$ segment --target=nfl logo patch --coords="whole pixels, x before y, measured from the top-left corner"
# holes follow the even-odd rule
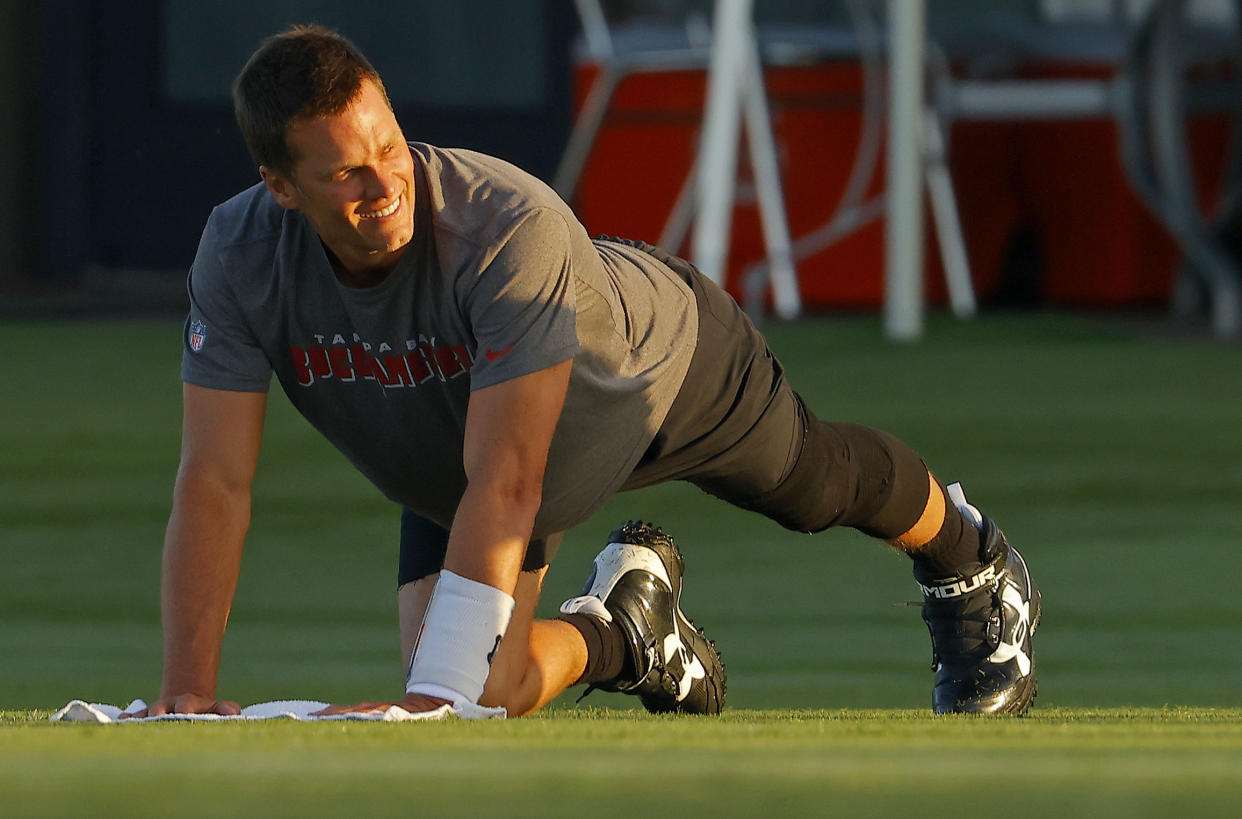
[[[206,331],[206,327],[204,323],[200,321],[195,321],[190,324],[189,345],[190,349],[194,352],[199,352],[203,347],[205,341]]]

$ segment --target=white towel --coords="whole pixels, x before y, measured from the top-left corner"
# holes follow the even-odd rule
[[[445,704],[434,710],[422,712],[411,712],[395,705],[382,712],[353,713],[317,717],[312,713],[327,707],[329,703],[301,700],[286,700],[260,703],[244,707],[240,715],[228,716],[213,714],[168,714],[152,717],[119,719],[120,713],[131,713],[148,707],[143,700],[135,700],[123,709],[113,705],[73,700],[50,717],[50,721],[116,724],[167,721],[201,721],[287,719],[302,721],[330,721],[351,720],[392,722],[426,720],[440,720],[450,716],[468,719],[505,719],[507,711],[502,707],[490,708],[464,702],[453,705]]]

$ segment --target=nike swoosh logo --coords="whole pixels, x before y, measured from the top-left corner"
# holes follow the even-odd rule
[[[494,362],[508,353],[516,346],[514,345],[510,345],[499,350],[495,350],[491,348],[487,348],[485,351],[485,356],[489,362]]]

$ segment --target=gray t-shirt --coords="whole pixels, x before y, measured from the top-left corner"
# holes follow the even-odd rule
[[[466,483],[461,454],[470,391],[574,359],[565,406],[553,440],[534,537],[562,531],[584,520],[623,484],[657,431],[681,385],[694,350],[698,318],[693,294],[683,280],[656,259],[625,244],[591,240],[570,210],[545,184],[507,163],[478,153],[410,143],[415,162],[415,228],[413,240],[391,275],[375,288],[353,289],[339,283],[316,232],[299,212],[282,209],[260,183],[213,209],[189,275],[190,313],[185,326],[182,377],[186,382],[214,389],[266,392],[273,372],[295,407],[389,498],[448,528]]]

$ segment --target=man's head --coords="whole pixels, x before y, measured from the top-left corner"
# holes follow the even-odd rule
[[[299,25],[267,39],[250,58],[236,79],[233,88],[235,115],[246,145],[257,165],[288,173],[296,162],[286,141],[286,131],[292,120],[340,114],[357,95],[364,80],[372,81],[388,101],[381,78],[367,59],[349,40],[330,30],[314,25]]]
[[[298,26],[268,39],[252,56],[234,83],[235,112],[242,134],[272,195],[284,207],[301,211],[346,270],[363,282],[384,276],[396,262],[413,235],[413,161],[378,74],[357,48],[335,32],[313,26]]]

